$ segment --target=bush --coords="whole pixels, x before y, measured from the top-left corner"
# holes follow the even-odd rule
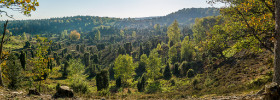
[[[164,73],[163,74],[165,79],[168,80],[172,77],[172,75],[170,69],[169,64],[167,64],[164,70]]]
[[[186,62],[188,61],[183,61],[180,66],[179,69],[180,69],[180,73],[184,78],[187,74],[187,72],[190,68],[188,63]]]
[[[96,83],[98,92],[99,91],[103,89],[107,89],[109,86],[109,78],[108,71],[107,70],[103,70],[99,73],[97,73],[96,78]]]
[[[69,63],[67,62],[65,62],[63,69],[63,77],[65,77],[66,78],[68,74],[67,69],[69,67]]]
[[[96,72],[100,71],[98,69],[98,65],[96,64],[92,64],[89,68],[87,68],[88,73],[89,71],[89,77],[95,77],[96,76]]]
[[[187,77],[190,78],[194,77],[195,75],[194,70],[193,69],[189,69],[187,73]]]
[[[98,91],[98,95],[101,96],[109,96],[110,94],[110,93],[109,89],[103,89],[100,91]]]
[[[141,79],[141,82],[139,79],[137,86],[137,88],[139,92],[143,92],[145,90],[146,80],[145,76],[143,75]]]
[[[75,79],[71,84],[70,86],[73,90],[74,92],[79,93],[83,93],[84,94],[89,92],[89,88],[88,84],[84,81],[79,79]]]
[[[23,51],[21,51],[20,58],[21,65],[24,70],[25,70],[26,60],[26,53]]]
[[[87,68],[90,64],[90,54],[89,53],[85,53],[84,56],[84,63]]]
[[[16,62],[17,60],[16,61],[16,56],[12,54],[8,57],[7,65],[7,69],[6,70],[8,79],[10,80],[8,87],[8,88],[13,89],[17,89],[20,85],[20,83],[22,79],[22,71],[20,65]]]
[[[161,85],[159,81],[155,81],[151,83],[147,86],[146,91],[146,93],[151,94],[152,93],[161,92],[162,88],[161,90]]]
[[[175,63],[174,66],[173,71],[173,75],[176,75],[174,76],[179,77],[180,73],[179,68],[179,63]]]

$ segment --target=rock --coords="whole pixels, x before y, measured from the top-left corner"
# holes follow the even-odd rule
[[[29,92],[28,95],[41,95],[37,90],[36,88],[31,88],[30,90],[29,88]]]
[[[71,89],[67,86],[59,86],[57,89],[57,91],[55,95],[52,97],[57,98],[62,98],[66,97],[70,98],[74,97],[74,94],[72,89]]]
[[[278,84],[274,82],[272,83],[271,83],[267,85],[265,85],[265,90],[263,99],[266,100],[279,100],[280,98],[280,88]]]

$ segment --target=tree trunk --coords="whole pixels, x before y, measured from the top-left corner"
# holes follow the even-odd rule
[[[2,55],[3,50],[4,40],[6,33],[6,32],[8,21],[6,21],[5,25],[4,23],[4,28],[1,42],[0,47],[0,60],[1,60],[0,64],[3,62],[4,58],[2,57],[3,53]],[[2,86],[3,88],[4,85],[2,77],[2,70],[0,65],[0,86]]]
[[[275,35],[274,50],[274,71],[273,82],[275,82],[279,84],[280,84],[280,0],[275,0],[275,23],[276,21],[275,26]]]
[[[4,87],[2,86],[4,86],[2,78],[2,70],[0,65],[0,86]]]

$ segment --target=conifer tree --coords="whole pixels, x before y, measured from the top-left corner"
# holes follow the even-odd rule
[[[107,70],[103,70],[99,73],[97,73],[96,78],[96,83],[98,92],[99,91],[103,89],[107,89],[109,86],[109,75]]]
[[[171,71],[168,63],[167,62],[166,68],[165,66],[164,73],[163,74],[165,79],[168,80],[172,77]]]
[[[25,70],[26,66],[26,53],[23,51],[21,51],[20,58],[21,65],[24,70]]]

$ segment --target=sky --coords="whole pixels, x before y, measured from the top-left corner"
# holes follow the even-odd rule
[[[207,1],[205,0],[38,0],[39,4],[39,6],[35,12],[31,12],[31,17],[24,16],[23,14],[16,11],[13,11],[5,9],[0,9],[6,11],[11,15],[13,15],[15,20],[30,19],[42,19],[59,17],[72,16],[83,15],[107,17],[128,18],[150,17],[153,16],[164,16],[168,14],[179,10],[185,8],[198,8],[213,7],[205,2]],[[10,18],[1,16],[0,20],[4,20],[8,19],[11,20]],[[214,7],[218,7],[222,6],[222,4],[218,4]]]

